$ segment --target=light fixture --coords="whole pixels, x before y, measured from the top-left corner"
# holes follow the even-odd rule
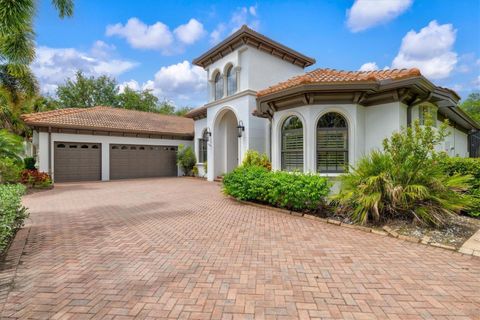
[[[210,128],[207,127],[205,130],[206,136],[203,138],[208,142],[210,139],[212,134]]]
[[[238,123],[237,130],[238,128],[238,136],[239,138],[242,137],[242,134],[245,130],[245,128],[241,119]]]

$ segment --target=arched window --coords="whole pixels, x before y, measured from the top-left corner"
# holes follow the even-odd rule
[[[215,76],[214,80],[215,86],[215,100],[221,99],[224,95],[224,88],[223,79],[222,75],[218,72]]]
[[[199,163],[205,163],[207,160],[207,155],[208,135],[208,131],[205,129],[203,132],[202,136],[199,140],[199,155],[198,160],[199,158]]]
[[[282,126],[281,137],[281,166],[282,170],[291,171],[303,171],[303,125],[301,121],[297,116],[291,116],[285,120]]]
[[[237,81],[235,72],[233,66],[230,66],[227,71],[227,95],[229,96],[237,92]]]
[[[346,119],[340,114],[333,112],[328,112],[319,119],[317,126],[317,172],[328,173],[341,173],[345,171],[348,164],[348,127]]]

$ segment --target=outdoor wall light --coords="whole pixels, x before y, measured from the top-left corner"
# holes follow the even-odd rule
[[[238,123],[237,130],[238,128],[238,136],[239,138],[242,137],[242,134],[245,130],[245,128],[241,119]]]
[[[205,134],[204,139],[208,142],[210,139],[212,134],[210,128],[207,127],[205,130]]]

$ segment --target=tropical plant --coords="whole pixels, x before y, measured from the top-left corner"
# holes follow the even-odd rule
[[[21,157],[24,151],[23,148],[23,142],[22,138],[9,132],[5,129],[0,130],[0,158],[9,158],[15,161],[19,162],[23,161]]]
[[[10,158],[0,158],[0,186],[1,184],[14,183],[18,183],[20,180],[22,168],[21,164],[17,161],[14,160]]]
[[[35,169],[33,170],[26,169],[21,172],[21,183],[31,188],[43,188],[48,187],[52,185],[52,180],[50,176],[46,173],[45,172],[41,172]]]
[[[330,185],[327,179],[318,175],[314,174],[295,173],[279,171],[270,171],[263,166],[241,166],[224,176],[223,183],[223,189],[226,194],[241,200],[253,201],[268,204],[277,207],[298,211],[316,211],[323,203],[330,190]]]
[[[268,170],[270,171],[272,167],[267,155],[263,153],[264,154],[260,154],[258,151],[254,150],[247,150],[247,151],[242,162],[242,166],[260,166],[264,167]]]
[[[21,198],[25,191],[25,187],[19,184],[13,184],[11,185],[0,185],[0,254],[3,254],[8,245],[9,241],[14,237],[17,230],[23,226],[24,221],[28,216],[28,212],[21,202]]]
[[[189,146],[180,145],[178,148],[177,155],[177,163],[181,168],[183,171],[185,175],[192,175],[192,171],[197,162],[196,159],[195,154],[192,148]]]
[[[34,170],[36,169],[35,165],[36,163],[36,159],[33,157],[25,157],[23,160],[24,164],[24,168],[28,170]]]
[[[394,218],[406,219],[430,225],[440,226],[447,222],[448,218],[466,208],[470,203],[469,198],[463,194],[469,188],[470,176],[454,175],[446,175],[439,163],[439,155],[435,150],[435,146],[442,142],[447,135],[447,123],[443,124],[437,129],[430,126],[431,120],[427,119],[425,126],[421,126],[417,120],[412,126],[395,133],[383,142],[383,151],[374,151],[359,161],[354,168],[340,178],[341,184],[340,192],[332,198],[337,203],[339,212],[345,213],[358,223],[364,224],[371,220],[376,223]]]

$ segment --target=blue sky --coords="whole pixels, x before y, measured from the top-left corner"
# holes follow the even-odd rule
[[[271,38],[316,59],[317,64],[308,69],[324,67],[351,70],[367,70],[397,67],[419,67],[423,74],[436,84],[454,89],[463,97],[480,88],[480,0],[358,0],[242,2],[230,1],[217,1],[213,3],[202,1],[127,1],[93,0],[75,1],[75,12],[72,18],[60,20],[51,5],[51,1],[41,0],[36,21],[37,58],[32,67],[38,78],[44,93],[53,94],[57,85],[73,75],[77,68],[90,75],[106,74],[116,78],[123,88],[127,85],[135,89],[151,89],[158,97],[173,101],[178,106],[198,106],[206,101],[206,80],[203,70],[191,65],[191,61],[227,36],[244,23]]]

